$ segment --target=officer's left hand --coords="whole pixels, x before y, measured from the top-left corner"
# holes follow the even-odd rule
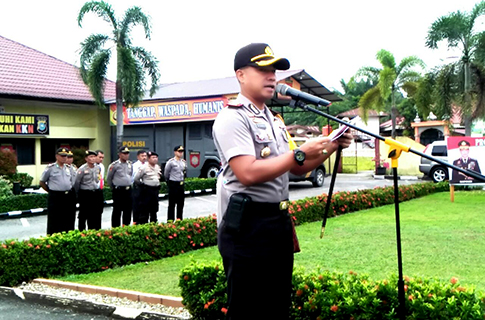
[[[343,148],[348,148],[352,142],[353,141],[353,137],[352,134],[348,133],[345,133],[335,141]]]

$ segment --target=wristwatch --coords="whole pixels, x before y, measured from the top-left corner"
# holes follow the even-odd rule
[[[298,148],[295,148],[293,151],[295,160],[299,166],[303,166],[304,162],[306,158],[306,156],[305,152],[304,152]]]

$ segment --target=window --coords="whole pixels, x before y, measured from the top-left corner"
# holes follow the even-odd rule
[[[191,123],[193,124],[189,124],[189,140],[198,140],[202,138],[201,128],[201,124],[195,123]]]
[[[16,153],[18,165],[31,165],[35,164],[35,138],[17,138],[5,139],[1,138],[0,143],[1,149],[9,149]]]
[[[63,147],[71,149],[75,147],[78,148],[89,149],[89,143],[87,139],[41,139],[41,163],[44,164],[52,163],[56,161],[55,155],[58,148]]]
[[[447,147],[445,146],[434,146],[432,152],[432,156],[447,156]]]

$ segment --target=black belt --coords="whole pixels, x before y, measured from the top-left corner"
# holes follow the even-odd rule
[[[115,186],[112,188],[119,190],[127,190],[131,189],[131,186]]]
[[[253,212],[257,214],[258,215],[266,215],[271,216],[269,215],[279,214],[283,212],[287,212],[287,211],[289,207],[289,200],[279,202],[275,203],[261,202],[257,202],[251,201],[249,204],[247,212]]]
[[[58,191],[49,189],[49,193],[63,194],[67,194],[72,190],[62,191]]]
[[[86,192],[84,191],[89,192],[95,192],[100,190],[102,189],[80,189],[80,191]]]

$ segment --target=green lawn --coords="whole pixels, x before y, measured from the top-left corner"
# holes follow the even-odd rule
[[[455,192],[455,202],[451,204],[449,193],[441,193],[402,203],[400,207],[404,275],[432,277],[448,280],[454,275],[466,286],[475,285],[480,291],[485,291],[485,279],[482,274],[485,263],[485,214],[483,208],[485,201],[485,192],[481,191]],[[319,238],[321,222],[311,223],[296,227],[302,251],[295,255],[295,266],[301,266],[308,270],[313,270],[318,267],[333,271],[367,273],[374,279],[383,279],[397,273],[396,238],[395,231],[394,205],[378,208],[345,215],[328,220],[324,239]],[[179,271],[192,260],[199,261],[211,261],[220,259],[216,246],[147,264],[143,263],[92,274],[63,277],[58,279],[68,281],[176,296],[181,295],[177,285]]]

